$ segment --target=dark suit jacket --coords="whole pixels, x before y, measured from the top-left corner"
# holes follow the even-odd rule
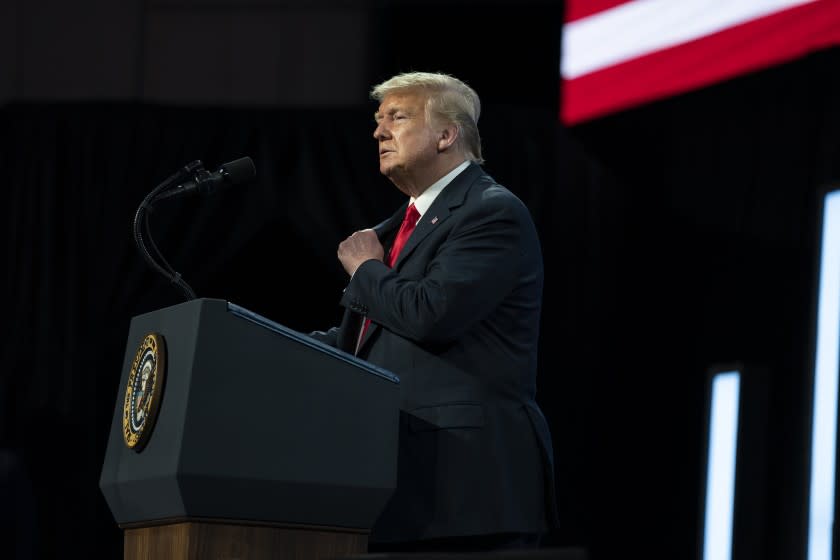
[[[529,212],[518,198],[498,184],[477,165],[472,163],[439,194],[408,240],[392,270],[376,259],[364,262],[354,274],[340,301],[347,309],[340,327],[312,335],[352,354],[364,314],[372,319],[358,356],[400,376],[401,410],[397,490],[373,530],[372,541],[389,542],[504,532],[541,532],[555,524],[552,446],[547,422],[535,402],[538,334],[543,283],[543,268],[539,241]],[[374,228],[386,248],[391,244],[405,213],[405,205],[389,219]]]

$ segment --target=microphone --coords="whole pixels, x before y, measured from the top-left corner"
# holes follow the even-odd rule
[[[255,178],[256,170],[253,162],[250,157],[244,157],[224,164],[216,172],[207,172],[199,162],[199,166],[193,173],[192,179],[163,192],[154,198],[154,202],[170,198],[200,194],[207,194],[219,188],[248,182]]]

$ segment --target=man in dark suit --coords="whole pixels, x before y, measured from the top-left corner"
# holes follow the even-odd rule
[[[374,228],[355,232],[338,246],[338,258],[351,278],[340,303],[347,308],[341,326],[313,336],[396,373],[400,377],[401,411],[397,490],[371,533],[372,550],[477,550],[536,545],[540,535],[555,525],[552,446],[548,425],[535,401],[538,334],[544,271],[539,242],[529,211],[519,199],[484,172],[477,123],[481,106],[476,92],[459,80],[443,74],[414,73],[398,75],[372,89],[372,97],[381,103],[375,115],[380,171],[410,199],[389,219]]]

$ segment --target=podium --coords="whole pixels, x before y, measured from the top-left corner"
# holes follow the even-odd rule
[[[395,488],[399,413],[399,379],[394,375],[222,299],[197,299],[132,318],[118,396],[99,485],[117,524],[124,530],[125,559],[210,558],[289,558],[306,559],[333,558],[367,552],[367,535]]]

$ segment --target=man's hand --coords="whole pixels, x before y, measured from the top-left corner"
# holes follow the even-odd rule
[[[340,261],[346,272],[351,276],[355,273],[356,269],[364,262],[371,259],[383,261],[384,255],[384,250],[374,230],[370,229],[355,232],[339,244],[337,254]]]

